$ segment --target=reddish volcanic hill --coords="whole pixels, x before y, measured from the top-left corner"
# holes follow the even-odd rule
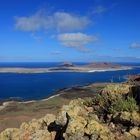
[[[86,65],[86,67],[91,68],[120,68],[121,66],[122,65],[112,63],[102,62],[96,62]]]

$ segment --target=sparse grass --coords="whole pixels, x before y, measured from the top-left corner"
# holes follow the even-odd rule
[[[0,112],[0,115],[9,115],[7,116],[22,114],[26,113],[27,114],[31,114],[37,111],[43,112],[52,111],[50,112],[55,112],[56,110],[56,108],[58,108],[62,106],[63,104],[67,104],[68,102],[69,101],[65,99],[58,96],[58,97],[53,98],[45,101],[45,100],[43,101],[39,100],[35,102],[29,103],[23,104],[25,103],[14,103],[14,105],[10,105],[4,109],[4,110]]]
[[[89,107],[93,105],[93,98],[87,97],[85,98],[84,99],[84,105],[89,106]]]
[[[133,97],[129,97],[129,95],[126,100],[124,100],[122,99],[117,101],[113,103],[109,109],[109,112],[112,113],[124,111],[131,112],[135,111],[139,111],[139,108],[137,104],[136,105],[136,101]]]
[[[104,106],[105,104],[105,99],[102,97],[104,96],[102,96],[98,94],[97,94],[95,98],[93,100],[94,103],[100,106]]]
[[[111,96],[110,98],[109,94],[107,98],[105,98],[101,95],[97,94],[95,98],[93,99],[93,103],[96,105],[98,105],[105,110],[110,113],[112,113],[124,111],[131,112],[135,111],[139,111],[139,108],[137,104],[135,99],[132,97],[128,96],[127,99],[121,98],[119,97],[114,100],[111,100]],[[110,101],[110,105],[109,103]]]
[[[10,105],[4,109],[5,110],[0,111],[0,132],[5,129],[8,128],[15,128],[19,127],[22,122],[25,122],[33,119],[34,118],[40,118],[44,116],[45,114],[49,113],[53,114],[57,114],[57,112],[62,105],[70,103],[69,102],[69,100],[58,96],[58,97],[53,98],[45,101],[39,100],[33,103],[16,103],[16,102],[12,105]]]

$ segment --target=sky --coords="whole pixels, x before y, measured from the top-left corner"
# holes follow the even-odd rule
[[[0,62],[60,62],[64,61],[79,62],[93,62],[97,61],[120,62],[140,62],[140,0],[0,0]]]

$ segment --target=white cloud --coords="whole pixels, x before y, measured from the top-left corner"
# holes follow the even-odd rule
[[[101,14],[105,12],[106,12],[107,8],[104,7],[100,5],[98,6],[93,9],[92,14]]]
[[[38,31],[42,29],[45,29],[47,31],[50,29],[56,30],[61,32],[62,31],[69,31],[80,30],[86,27],[90,23],[90,19],[89,18],[85,16],[81,16],[75,15],[69,13],[63,12],[56,12],[51,15],[45,15],[44,12],[40,11],[38,11],[38,12],[31,16],[26,17],[16,17],[15,20],[16,21],[15,25],[16,29],[23,31]]]
[[[91,42],[97,41],[97,37],[96,36],[92,36],[85,34],[78,32],[80,33],[67,33],[59,34],[57,37],[58,41],[64,46],[66,47],[70,47],[75,48],[81,51],[85,52],[89,51],[88,48],[87,48],[84,46]]]
[[[139,44],[135,42],[134,42],[130,45],[130,48],[136,49],[134,48],[140,48],[140,44]]]
[[[46,26],[46,20],[40,12],[35,13],[37,14],[27,17],[17,17],[15,18],[16,22],[15,24],[16,28],[17,29],[23,31],[37,31],[41,29],[45,24]]]
[[[57,31],[58,30],[60,31],[65,30],[63,31],[68,30],[77,30],[85,28],[90,22],[90,21],[87,17],[83,16],[82,17],[80,16],[73,15],[68,13],[62,12],[56,12],[54,15],[54,21],[56,24]]]

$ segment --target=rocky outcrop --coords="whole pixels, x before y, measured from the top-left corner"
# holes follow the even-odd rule
[[[55,116],[51,114],[47,114],[46,116],[42,118],[37,120],[38,119],[34,119],[28,123],[25,122],[21,124],[20,128],[19,129],[13,128],[15,129],[10,128],[12,129],[7,129],[0,134],[0,140],[46,140],[47,137],[47,140],[54,140],[56,133],[54,132],[50,133],[47,126],[52,122],[55,120],[56,120],[56,116]]]
[[[0,140],[131,140],[140,139],[140,120],[139,103],[135,98],[133,93],[132,86],[134,89],[134,86],[124,83],[126,84],[111,84],[106,87],[94,98],[76,99],[71,101],[68,105],[64,105],[61,109],[57,115],[48,114],[42,118],[38,119],[34,119],[29,122],[25,122],[21,124],[20,128],[9,128],[4,131],[0,134]]]
[[[113,113],[113,117],[112,115],[113,122],[117,123],[122,124],[125,126],[140,126],[140,113],[133,111],[135,112],[129,112],[123,111],[125,112],[119,112],[118,114],[118,112],[114,114]]]
[[[130,92],[131,86],[129,84],[123,83],[119,83],[121,84],[108,84],[104,89],[103,87],[102,93],[104,94],[108,94],[114,96],[112,95],[121,94],[127,94]]]

